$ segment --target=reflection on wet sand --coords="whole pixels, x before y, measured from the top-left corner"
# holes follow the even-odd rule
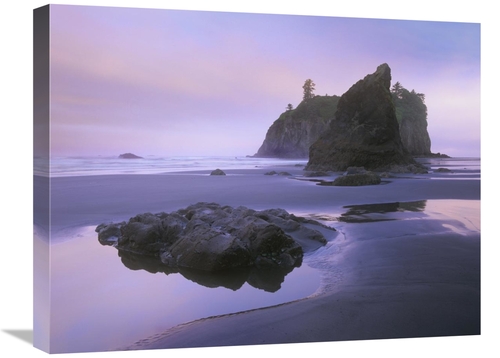
[[[151,273],[163,273],[167,275],[178,273],[187,279],[198,284],[209,288],[224,287],[234,291],[239,289],[246,283],[257,289],[261,289],[267,292],[275,292],[279,290],[287,275],[292,272],[293,268],[282,268],[278,267],[268,268],[247,267],[215,272],[210,272],[185,268],[171,267],[165,264],[158,258],[150,256],[140,255],[125,251],[119,249],[118,254],[124,266],[132,270],[144,270]]]
[[[348,210],[337,218],[338,221],[352,223],[384,221],[398,220],[398,218],[390,215],[379,215],[381,214],[400,213],[409,211],[410,212],[423,212],[426,207],[427,200],[418,200],[420,201],[382,203],[370,204],[343,206]]]
[[[112,350],[176,325],[207,317],[277,305],[306,297],[314,293],[320,285],[320,273],[308,265],[306,257],[300,267],[288,273],[276,271],[267,273],[262,271],[234,271],[233,277],[229,274],[211,275],[188,270],[175,272],[153,258],[138,260],[130,254],[118,256],[116,248],[99,244],[95,237],[94,225],[79,229],[68,235],[68,240],[61,240],[51,246],[51,304],[58,309],[50,311],[51,348],[56,352]],[[41,321],[36,324],[47,324]]]
[[[393,202],[350,205],[335,209],[331,212],[311,214],[306,215],[314,219],[327,223],[339,230],[339,223],[349,224],[385,222],[394,221],[406,221],[405,225],[400,228],[410,228],[411,225],[409,221],[418,220],[425,220],[428,222],[434,222],[437,226],[456,233],[465,234],[469,232],[480,232],[480,200],[434,199],[432,200],[422,200],[403,202]],[[424,228],[416,229],[421,233],[425,233],[425,230],[434,230],[427,226]]]

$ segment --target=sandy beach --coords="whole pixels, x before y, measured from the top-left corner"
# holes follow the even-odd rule
[[[229,312],[185,322],[134,341],[124,342],[110,349],[126,350],[266,344],[466,335],[480,335],[480,186],[479,173],[471,175],[467,170],[452,173],[406,174],[384,179],[381,185],[357,187],[318,186],[318,180],[331,180],[332,177],[305,178],[300,166],[228,170],[225,176],[210,176],[207,171],[142,175],[118,175],[52,178],[52,243],[62,242],[77,228],[126,220],[141,212],[170,212],[201,201],[258,209],[281,208],[297,215],[314,218],[336,229],[338,233],[323,247],[306,255],[304,264],[318,272],[321,278],[316,291],[304,297],[276,305],[237,312]],[[291,175],[263,175],[270,170],[285,171]]]

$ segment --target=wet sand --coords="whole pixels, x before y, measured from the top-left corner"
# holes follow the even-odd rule
[[[323,279],[318,291],[309,297],[277,306],[208,318],[186,323],[118,349],[148,349],[311,342],[410,337],[421,337],[480,334],[480,228],[479,215],[480,181],[442,174],[413,176],[409,175],[386,179],[382,185],[361,187],[343,187],[321,186],[302,175],[302,168],[275,168],[277,172],[285,170],[293,176],[269,176],[263,174],[274,168],[228,171],[226,176],[209,176],[206,172],[151,175],[134,175],[52,178],[52,227],[55,241],[64,237],[65,230],[110,221],[121,221],[143,212],[173,211],[199,201],[206,201],[235,206],[242,205],[256,209],[280,207],[299,215],[307,215],[322,219],[342,233],[323,249],[317,250],[309,264],[320,271]],[[401,202],[393,209],[378,211],[364,207],[347,215],[351,220],[337,219],[350,210],[343,206]],[[407,202],[424,204],[422,210],[405,207]]]
[[[444,235],[423,235],[409,239],[395,238],[377,242],[352,243],[331,267],[334,271],[334,280],[324,292],[309,298],[278,306],[235,314],[210,318],[183,325],[131,345],[128,349],[173,348],[333,341],[370,339],[423,337],[458,335],[476,335],[480,333],[479,258],[479,237],[473,235],[462,238]]]
[[[343,236],[318,252],[309,264],[322,272],[323,284],[317,293],[305,299],[273,307],[200,320],[175,328],[131,345],[127,349],[169,348],[335,341],[395,338],[480,335],[480,234],[471,226],[467,227],[457,222],[431,217],[337,225]],[[445,222],[455,229],[450,231]]]
[[[214,202],[224,205],[238,206],[242,205],[258,210],[279,207],[291,212],[316,214],[325,213],[340,213],[342,206],[348,205],[421,200],[426,199],[450,199],[479,200],[480,188],[480,180],[430,179],[431,175],[408,176],[403,175],[398,178],[384,179],[382,186],[344,187],[320,186],[312,180],[333,180],[333,177],[304,178],[302,168],[286,167],[249,170],[239,170],[227,171],[227,176],[209,176],[208,172],[119,175],[69,177],[51,178],[51,220],[52,230],[55,234],[69,227],[77,227],[97,224],[108,221],[127,220],[138,213],[149,212],[174,211],[197,202]],[[263,174],[271,170],[289,172],[292,176],[269,176]],[[47,179],[34,176],[35,186]],[[446,174],[432,175],[436,178],[446,178]]]

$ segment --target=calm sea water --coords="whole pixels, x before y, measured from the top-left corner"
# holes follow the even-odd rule
[[[116,157],[108,157],[101,156],[97,157],[52,157],[48,166],[49,161],[39,158],[34,158],[34,174],[47,176],[50,171],[50,177],[75,176],[130,174],[152,174],[187,171],[206,170],[213,170],[219,168],[224,170],[237,169],[250,169],[264,166],[306,164],[307,160],[295,160],[264,158],[254,158],[243,156],[238,157],[230,156],[209,156],[205,157],[199,156],[170,157],[154,156],[146,156],[140,159],[123,159]]]

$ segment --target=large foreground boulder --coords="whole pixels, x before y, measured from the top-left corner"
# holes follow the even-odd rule
[[[383,64],[377,68],[376,72],[359,81],[341,96],[333,119],[328,130],[310,147],[308,164],[305,170],[323,170],[342,171],[351,166],[361,166],[369,170],[382,170],[392,165],[399,165],[403,166],[415,163],[414,159],[404,147],[400,136],[398,123],[390,90],[391,76],[390,66]]]
[[[235,208],[214,203],[199,203],[171,213],[160,213],[156,214],[146,213],[135,216],[126,222],[97,225],[98,239],[101,244],[115,246],[118,250],[134,254],[157,258],[165,265],[171,268],[183,268],[213,272],[243,267],[278,267],[291,268],[300,266],[304,252],[324,245],[326,240],[321,230],[335,230],[326,227],[317,222],[296,216],[281,209],[257,211],[244,207]]]

